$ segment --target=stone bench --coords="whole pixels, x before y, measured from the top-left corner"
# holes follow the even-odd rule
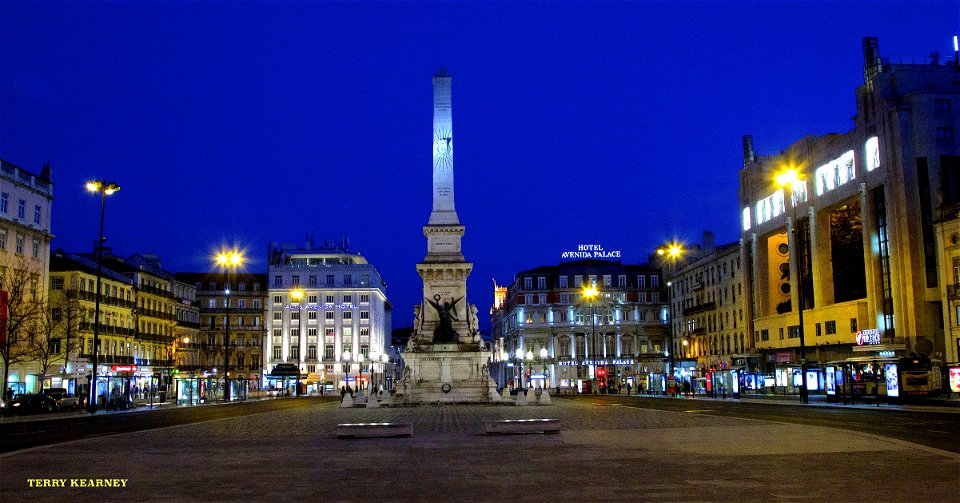
[[[487,435],[500,434],[552,433],[560,433],[560,419],[520,419],[518,420],[501,420],[485,421],[485,431]]]
[[[341,438],[352,437],[356,438],[361,437],[410,437],[413,433],[413,428],[411,423],[384,423],[352,423],[338,424],[336,428],[336,437]]]

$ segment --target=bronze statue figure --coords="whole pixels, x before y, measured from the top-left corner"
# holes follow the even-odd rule
[[[456,305],[463,297],[455,299],[451,302],[445,302],[440,306],[440,294],[434,296],[434,301],[426,299],[431,306],[437,311],[439,318],[439,323],[435,329],[433,343],[454,343],[458,342],[458,335],[452,326],[452,321],[460,321],[456,314]]]

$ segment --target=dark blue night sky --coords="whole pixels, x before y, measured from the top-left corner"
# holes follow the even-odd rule
[[[753,134],[758,154],[776,153],[804,135],[850,130],[857,86],[862,82],[861,38],[877,35],[882,56],[925,57],[935,50],[952,58],[952,36],[960,30],[960,2],[329,3],[325,2],[2,2],[0,9],[0,157],[35,173],[50,160],[55,182],[53,248],[89,252],[97,234],[98,200],[83,190],[83,181],[102,177],[123,186],[107,203],[106,235],[116,254],[158,253],[169,271],[211,271],[211,253],[225,243],[247,248],[250,271],[265,272],[267,243],[348,238],[381,272],[395,307],[394,327],[408,326],[422,287],[414,266],[427,253],[423,232],[431,207],[432,76],[441,64],[452,73],[457,211],[466,228],[464,255],[476,264],[469,283],[470,300],[485,310],[492,301],[492,278],[507,284],[519,270],[558,263],[561,253],[587,242],[622,251],[624,262],[644,261],[656,246],[673,238],[698,243],[704,229],[714,230],[719,244],[738,239],[737,174],[742,164],[741,135]]]

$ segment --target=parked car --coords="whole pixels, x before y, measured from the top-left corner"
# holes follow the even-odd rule
[[[42,392],[56,401],[56,410],[77,410],[79,407],[79,399],[75,396],[67,392],[66,388],[48,388]]]
[[[5,402],[2,408],[3,413],[8,414],[25,414],[54,412],[57,407],[56,401],[45,394],[39,394],[28,393],[19,395],[12,400]]]

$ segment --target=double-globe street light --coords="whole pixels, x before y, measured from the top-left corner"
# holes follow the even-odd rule
[[[224,272],[226,277],[224,290],[225,298],[225,318],[224,349],[224,364],[223,368],[224,384],[224,401],[229,403],[230,397],[229,376],[230,312],[230,297],[231,273],[243,263],[243,257],[237,250],[232,251],[223,251],[217,255],[215,259],[218,267]]]
[[[94,414],[97,410],[97,373],[99,362],[99,325],[101,297],[102,265],[102,252],[104,239],[104,217],[106,196],[111,195],[120,190],[120,186],[116,183],[103,180],[88,181],[85,186],[88,191],[94,193],[99,193],[101,201],[100,209],[99,236],[96,247],[95,254],[97,268],[96,273],[95,311],[93,334],[92,369],[89,394],[88,411]]]
[[[800,243],[798,230],[797,213],[798,200],[797,193],[801,188],[805,189],[806,184],[796,169],[790,168],[775,177],[777,185],[784,189],[789,188],[791,195],[792,217],[791,227],[792,241],[790,248],[795,269],[794,288],[798,301],[798,330],[800,349],[801,376],[800,399],[801,403],[808,403],[809,397],[806,380],[806,364],[803,317],[804,303],[804,297],[802,288]]]

